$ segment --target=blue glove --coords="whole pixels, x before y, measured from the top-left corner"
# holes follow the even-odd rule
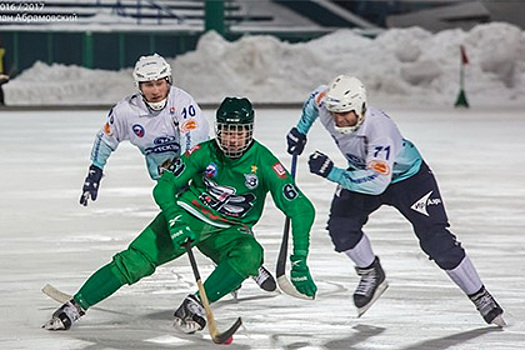
[[[101,179],[103,175],[102,169],[101,169],[96,166],[92,164],[89,168],[88,174],[85,180],[82,190],[82,194],[80,198],[80,204],[86,206],[88,205],[88,201],[90,197],[94,201],[97,199],[98,191]]]
[[[317,287],[310,274],[309,269],[306,262],[306,256],[300,255],[291,255],[290,258],[292,264],[291,277],[291,281],[299,293],[314,298],[317,291]]]
[[[318,151],[316,151],[310,155],[308,163],[309,165],[310,172],[321,176],[326,178],[328,176],[334,165],[332,161],[328,157],[328,156]]]
[[[197,238],[195,233],[186,225],[177,222],[178,217],[174,218],[176,219],[169,220],[169,229],[170,235],[175,247],[184,246],[187,241],[194,242]]]
[[[307,139],[305,134],[300,133],[296,127],[293,127],[289,132],[286,137],[288,146],[287,151],[288,153],[292,155],[295,153],[299,155],[303,152]]]

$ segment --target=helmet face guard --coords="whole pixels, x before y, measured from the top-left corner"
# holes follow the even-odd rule
[[[343,134],[348,134],[354,132],[361,126],[364,121],[367,101],[366,90],[361,81],[356,78],[343,75],[340,75],[330,82],[324,102],[327,110],[332,113],[346,113],[352,111],[356,112],[357,120],[356,124],[352,126],[340,127],[336,125],[334,129]]]
[[[253,140],[254,111],[249,100],[245,98],[236,98],[227,97],[223,101],[217,111],[216,116],[216,140],[217,144],[223,153],[228,157],[232,159],[240,158],[247,150],[251,145]]]
[[[143,97],[145,102],[152,110],[157,111],[163,109],[166,105],[167,101],[167,97],[161,101],[155,102],[150,102],[146,100],[141,89],[141,83],[165,79],[170,86],[172,83],[172,74],[171,67],[162,56],[161,56],[156,53],[148,56],[141,56],[136,63],[133,74],[135,85]]]

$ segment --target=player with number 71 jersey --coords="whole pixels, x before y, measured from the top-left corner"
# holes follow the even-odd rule
[[[314,122],[318,118],[329,133],[348,162],[348,169],[334,168],[330,175],[330,180],[335,182],[352,191],[365,194],[377,195],[382,193],[390,183],[395,183],[408,178],[419,171],[422,160],[420,153],[411,141],[404,139],[396,125],[383,111],[367,106],[366,118],[362,121],[362,125],[353,132],[349,133],[343,133],[337,130],[336,124],[328,111],[324,106],[327,86],[323,84],[313,92],[304,104],[302,116],[296,128],[299,132],[306,135]]]

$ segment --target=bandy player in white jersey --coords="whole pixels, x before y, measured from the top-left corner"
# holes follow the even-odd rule
[[[306,136],[314,122],[319,119],[332,138],[347,161],[345,168],[337,168],[327,155],[316,150],[309,158],[309,167],[311,172],[338,184],[331,206],[328,224],[328,231],[337,252],[343,252],[352,260],[361,279],[352,298],[360,317],[389,286],[379,259],[374,253],[369,240],[363,229],[371,214],[384,205],[394,206],[411,223],[422,249],[458,286],[472,301],[486,322],[504,326],[503,310],[484,286],[465,250],[449,230],[449,223],[436,180],[432,172],[413,143],[403,137],[393,120],[385,113],[368,105],[365,86],[357,78],[341,75],[312,92],[304,104],[300,120],[287,136],[289,154],[301,154],[306,143]]]
[[[127,140],[137,147],[145,157],[147,167],[150,177],[154,180],[159,179],[163,170],[171,165],[172,161],[197,144],[209,138],[209,125],[193,97],[185,91],[172,85],[171,66],[158,54],[143,56],[136,63],[133,76],[138,92],[125,98],[117,103],[109,112],[105,123],[96,136],[91,153],[91,165],[79,202],[86,207],[89,199],[96,200],[103,170],[110,156],[118,147],[121,142]]]
[[[161,176],[163,171],[170,170],[180,156],[198,144],[209,139],[209,125],[200,108],[192,96],[185,91],[173,85],[172,71],[170,66],[163,57],[156,54],[140,57],[135,66],[133,76],[137,93],[126,97],[115,105],[109,112],[105,123],[96,136],[91,152],[91,164],[83,186],[80,201],[82,205],[87,206],[89,199],[96,200],[103,175],[103,170],[111,154],[116,151],[120,142],[127,140],[137,147],[145,157],[146,164],[150,177],[154,180],[158,180]],[[274,278],[266,268],[261,267],[258,276],[253,278],[263,290],[273,291],[277,288]]]

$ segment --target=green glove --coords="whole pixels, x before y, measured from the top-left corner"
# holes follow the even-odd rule
[[[186,225],[179,221],[180,216],[178,216],[168,222],[170,235],[175,247],[183,246],[188,239],[193,242],[195,241],[197,237],[195,233]]]
[[[300,293],[310,297],[315,297],[317,287],[310,274],[309,269],[306,262],[306,256],[300,255],[291,255],[290,258],[292,265],[291,276],[291,280],[296,289]]]

